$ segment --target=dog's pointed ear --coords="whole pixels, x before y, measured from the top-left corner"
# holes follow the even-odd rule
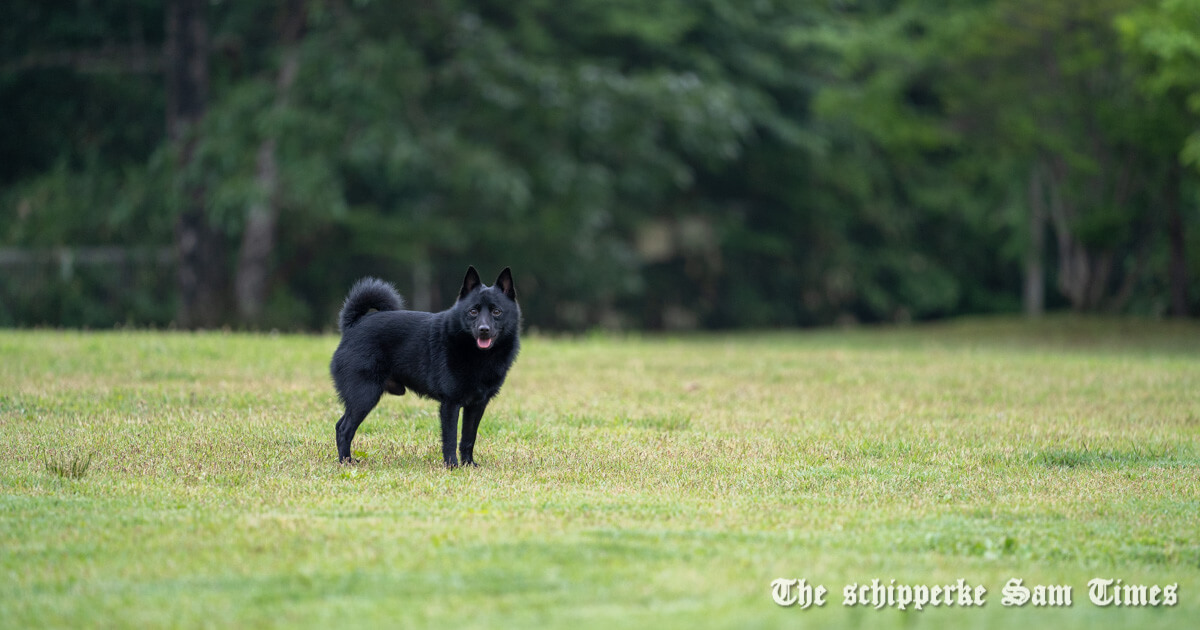
[[[517,300],[517,297],[513,280],[511,274],[510,268],[506,267],[500,274],[497,279],[494,286],[499,287],[507,297],[515,301]]]
[[[460,291],[458,299],[463,299],[470,293],[481,285],[479,274],[473,266],[469,266],[464,279],[462,287]]]

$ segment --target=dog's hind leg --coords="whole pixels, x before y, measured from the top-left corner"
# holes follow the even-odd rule
[[[463,411],[462,438],[459,447],[462,466],[479,466],[473,459],[473,448],[476,438],[477,430],[485,410],[487,402],[481,404],[465,406]]]
[[[336,440],[340,462],[353,463],[351,452],[351,444],[358,427],[378,402],[383,392],[383,387],[377,383],[360,381],[349,387],[342,394],[345,405],[345,412],[336,425]]]

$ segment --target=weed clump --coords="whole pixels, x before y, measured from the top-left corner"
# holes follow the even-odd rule
[[[44,462],[47,471],[53,474],[63,478],[75,480],[81,479],[85,476],[92,461],[92,454],[90,452],[85,456],[76,454],[69,457],[65,456],[47,458]]]

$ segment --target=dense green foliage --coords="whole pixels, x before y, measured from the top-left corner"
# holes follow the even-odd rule
[[[477,469],[442,469],[436,403],[388,395],[358,432],[358,466],[336,464],[333,425],[341,411],[325,371],[334,336],[219,333],[0,331],[0,458],[0,628],[326,628],[343,626],[413,628],[975,628],[1008,629],[1194,628],[1200,609],[1200,432],[1200,327],[1196,323],[1047,318],[1034,325],[992,321],[818,332],[554,339],[533,335],[481,428]],[[872,609],[842,606],[842,586],[874,580],[939,585],[960,579],[987,587],[985,608]],[[1134,584],[1178,585],[1178,603],[1172,607],[1097,606],[1088,601],[1087,582],[1098,576]],[[1070,608],[1004,607],[1001,589],[1011,579],[1073,587]],[[805,578],[831,589],[821,609],[781,608],[772,603],[770,583],[779,577]]]
[[[86,325],[196,323],[303,329],[328,328],[348,283],[367,273],[393,280],[415,307],[444,308],[467,263],[490,272],[513,266],[528,322],[547,328],[787,326],[844,321],[899,321],[971,313],[1063,308],[1185,315],[1200,307],[1200,43],[1199,0],[985,0],[934,4],[909,0],[839,2],[444,0],[400,5],[379,1],[202,2],[207,38],[203,117],[172,142],[166,130],[172,114],[169,9],[184,2],[13,0],[0,13],[0,324]],[[229,301],[219,322],[179,316],[176,250],[191,236],[182,218],[187,203],[199,203],[217,254],[200,276]]]

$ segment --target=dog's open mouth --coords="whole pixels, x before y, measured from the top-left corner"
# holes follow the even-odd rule
[[[494,340],[491,338],[477,338],[477,344],[478,348],[483,349],[487,349],[491,347]]]

